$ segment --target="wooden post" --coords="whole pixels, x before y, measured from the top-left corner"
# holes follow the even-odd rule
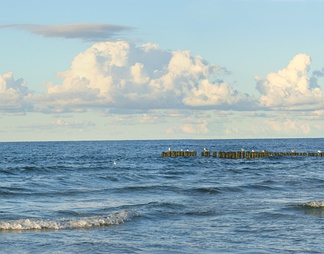
[[[240,151],[230,151],[226,152],[222,151],[218,152],[211,152],[207,150],[201,152],[201,156],[206,157],[222,158],[237,159],[241,159],[245,158],[247,159],[256,158],[260,158],[274,156],[291,157],[300,156],[323,157],[324,157],[324,153],[323,152],[319,150],[318,152],[297,152],[293,151],[287,152],[268,152],[265,150],[261,151],[263,152],[247,151],[245,152],[244,150]],[[162,152],[161,155],[163,157],[170,157],[197,156],[197,152],[195,151],[188,151],[190,150],[185,151],[181,150],[182,151],[172,151]]]

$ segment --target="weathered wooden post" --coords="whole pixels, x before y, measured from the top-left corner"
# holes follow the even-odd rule
[[[210,156],[210,152],[208,151],[203,151],[205,152],[201,152],[201,156],[208,157]]]

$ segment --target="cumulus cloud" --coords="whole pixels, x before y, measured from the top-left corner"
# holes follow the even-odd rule
[[[227,70],[217,65],[210,64],[198,56],[192,56],[190,51],[167,51],[159,49],[157,45],[149,43],[138,47],[125,41],[117,41],[115,42],[105,42],[97,43],[84,52],[75,57],[69,70],[58,74],[63,81],[62,85],[48,87],[48,94],[42,98],[52,105],[58,102],[65,107],[72,106],[90,105],[94,106],[130,109],[195,108],[203,107],[208,108],[239,108],[243,105],[253,105],[253,99],[249,96],[238,92],[225,82],[219,81],[218,76]]]
[[[166,128],[166,133],[169,134],[176,134],[180,133],[183,134],[187,134],[191,135],[192,134],[196,134],[200,135],[201,134],[205,134],[209,132],[208,126],[208,122],[205,120],[199,120],[191,118],[186,118],[188,119],[183,120],[181,124],[177,126],[171,127],[167,129]]]
[[[109,24],[98,24],[80,23],[78,24],[74,24],[52,25],[41,25],[21,24],[1,25],[0,28],[16,28],[26,30],[34,34],[40,35],[46,37],[56,37],[68,39],[81,39],[85,41],[103,41],[108,40],[124,32],[128,32],[132,30],[132,27],[124,26]]]
[[[24,112],[31,109],[32,105],[31,100],[32,95],[27,86],[25,81],[22,79],[15,80],[13,75],[14,74],[10,72],[0,75],[0,111],[7,112],[11,113]]]
[[[310,125],[308,123],[304,123],[300,121],[297,121],[289,119],[282,119],[274,120],[268,119],[270,120],[266,120],[263,122],[273,130],[277,132],[290,133],[294,133],[298,134],[303,133],[301,134],[306,134],[310,133],[311,129]]]
[[[185,123],[182,124],[181,127],[182,132],[186,134],[205,134],[209,132],[208,126],[208,122],[205,120],[194,120],[196,121],[192,121]]]
[[[323,93],[317,83],[308,76],[308,73],[311,62],[310,56],[305,54],[298,54],[293,58],[285,68],[275,73],[271,73],[267,75],[266,80],[259,77],[256,78],[257,82],[257,90],[261,93],[260,102],[261,106],[270,107],[282,107],[294,109],[305,108],[312,109],[323,108],[324,104],[324,98]]]
[[[303,54],[296,55],[286,67],[276,73],[269,73],[265,79],[257,77],[257,88],[261,95],[258,109],[256,101],[253,97],[235,90],[231,85],[222,80],[223,75],[229,73],[226,69],[218,65],[210,64],[199,56],[192,56],[191,51],[168,51],[160,49],[156,44],[149,43],[139,46],[123,41],[97,43],[75,57],[68,70],[58,73],[59,78],[63,81],[57,86],[49,82],[46,86],[47,92],[32,98],[31,93],[22,79],[14,80],[12,72],[0,76],[0,110],[5,111],[18,112],[29,110],[33,106],[35,111],[47,113],[82,112],[90,108],[120,112],[122,110],[129,112],[145,112],[156,109],[180,110],[185,109],[217,109],[226,112],[230,110],[263,109],[267,108],[278,109],[293,109],[324,110],[324,95],[317,83],[317,79],[324,76],[324,70],[313,72],[310,79],[308,74],[311,61],[310,56]],[[151,123],[157,120],[148,114],[141,121]],[[190,128],[185,128],[188,133]],[[31,101],[36,105],[32,106]]]

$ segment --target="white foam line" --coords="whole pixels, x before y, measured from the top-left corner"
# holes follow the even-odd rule
[[[79,218],[65,219],[67,218],[55,219],[51,220],[33,219],[25,219],[6,221],[0,221],[0,230],[41,230],[48,229],[52,230],[73,229],[87,228],[104,226],[111,225],[117,225],[125,222],[129,220],[132,214],[131,211],[124,210],[122,211],[105,216],[100,216]]]
[[[300,205],[313,208],[324,208],[324,201],[311,201],[309,202],[307,202]]]

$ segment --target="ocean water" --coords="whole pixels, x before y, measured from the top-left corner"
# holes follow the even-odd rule
[[[324,157],[272,157],[253,159],[223,159],[199,156],[205,146],[211,151],[262,150],[285,152],[293,149],[297,152],[316,152],[324,149],[324,139],[264,139],[260,140],[170,140],[148,141],[98,141],[76,142],[28,142],[0,143],[0,253],[324,253],[323,235],[324,229]],[[174,150],[187,149],[199,152],[196,157],[161,158],[162,151],[167,151],[170,146]]]

